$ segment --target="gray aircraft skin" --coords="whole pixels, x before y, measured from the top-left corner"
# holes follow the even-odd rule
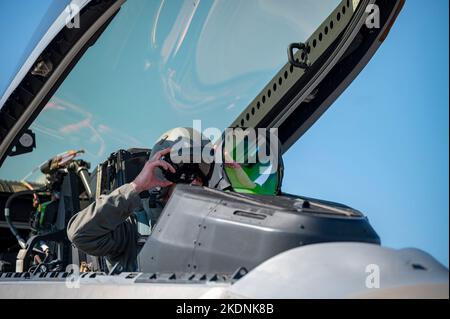
[[[0,298],[240,298],[449,298],[448,270],[427,253],[417,249],[393,249],[381,246],[381,240],[363,213],[342,204],[283,193],[276,195],[255,195],[223,190],[219,187],[205,187],[178,185],[153,229],[142,238],[142,247],[138,256],[138,271],[131,273],[105,267],[103,259],[87,255],[70,244],[66,237],[67,220],[82,207],[79,197],[81,188],[92,202],[101,193],[107,193],[124,184],[130,182],[148,158],[148,150],[114,152],[106,163],[113,163],[115,177],[105,186],[102,164],[91,172],[83,161],[75,160],[57,170],[48,169],[62,199],[55,207],[55,228],[49,233],[33,235],[21,241],[13,271],[0,272]],[[306,43],[292,44],[288,50],[288,62],[229,127],[278,128],[282,153],[288,150],[319,118],[365,67],[387,36],[404,4],[403,0],[343,0]],[[99,36],[123,4],[124,0],[93,1],[71,1],[81,7],[81,29],[70,29],[65,26],[66,17],[61,17],[55,22],[20,70],[0,101],[0,164],[14,151],[31,152],[34,145],[24,145],[24,141],[34,140],[27,129],[92,41]],[[18,184],[0,181],[0,206],[7,214],[29,212],[29,207],[18,199],[14,207],[8,197],[26,189]],[[36,245],[42,241],[50,242],[57,262],[36,264]],[[260,109],[257,105],[278,80],[288,72],[291,76],[282,90]],[[48,62],[44,57],[58,46],[57,37],[62,34],[70,40],[60,59]],[[369,13],[367,8],[376,5],[380,10],[380,28],[369,30],[366,24]],[[314,47],[308,44],[321,37],[323,28],[332,22],[335,32]],[[45,78],[30,90],[28,86],[37,71]],[[0,226],[19,224],[14,219],[8,224],[4,216],[0,216]],[[336,15],[344,10],[353,13],[336,20]],[[216,166],[217,171],[222,172],[224,167]],[[83,269],[88,262],[94,265]],[[22,94],[32,95],[25,99]]]

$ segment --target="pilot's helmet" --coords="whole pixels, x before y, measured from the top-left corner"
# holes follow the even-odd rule
[[[161,170],[156,174],[163,174],[166,179],[175,183],[180,183],[189,184],[197,179],[201,179],[204,185],[207,185],[212,173],[214,161],[213,152],[213,148],[210,140],[198,131],[191,128],[178,127],[170,130],[162,135],[155,144],[152,149],[150,159],[158,152],[171,147],[171,153],[167,154],[163,159],[171,164],[175,169],[177,173],[173,173],[166,171],[162,172]]]

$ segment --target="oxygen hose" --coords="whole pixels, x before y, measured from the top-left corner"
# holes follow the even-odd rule
[[[12,201],[16,198],[20,196],[27,195],[34,195],[38,192],[43,190],[24,190],[26,191],[22,191],[14,193],[8,198],[6,202],[4,211],[5,219],[12,234],[14,235],[18,242],[21,248],[24,249],[26,248],[26,244],[25,240],[21,237],[14,225],[12,223],[10,217],[10,208]],[[37,200],[39,201],[38,197],[36,196]]]

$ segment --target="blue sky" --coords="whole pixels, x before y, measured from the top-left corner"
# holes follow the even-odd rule
[[[55,95],[50,104],[33,126],[38,136],[38,149],[31,154],[7,160],[0,170],[0,178],[20,179],[34,167],[52,155],[81,145],[88,150],[87,159],[95,164],[120,147],[150,146],[157,137],[171,127],[188,124],[192,119],[203,118],[208,125],[221,127],[230,123],[272,77],[277,69],[286,62],[286,43],[304,39],[323,18],[321,14],[293,18],[289,6],[298,5],[298,1],[285,0],[286,6],[252,6],[258,2],[242,1],[238,9],[227,2],[219,8],[202,3],[195,11],[180,2],[169,2],[161,9],[158,1],[129,0],[95,47],[89,50]],[[448,116],[449,108],[448,75],[448,0],[429,1],[425,11],[422,2],[409,0],[385,42],[369,64],[347,90],[325,114],[285,155],[285,169],[284,191],[344,203],[365,213],[382,239],[383,245],[396,248],[415,247],[426,250],[448,267],[449,165]],[[49,17],[48,8],[42,5],[53,1],[29,0],[29,7],[15,20],[0,12],[0,30],[14,30],[2,35],[1,61],[9,61],[15,56],[22,56],[28,40],[24,29],[34,24],[44,27],[48,21],[36,18],[39,14]],[[263,55],[255,55],[254,49],[267,38],[271,40]],[[1,84],[8,81],[4,76],[9,64],[2,63]],[[328,0],[319,4],[331,8],[335,2]],[[246,15],[249,11],[258,16],[249,22]],[[317,1],[304,1],[310,6],[319,6]],[[6,1],[0,0],[0,10]]]

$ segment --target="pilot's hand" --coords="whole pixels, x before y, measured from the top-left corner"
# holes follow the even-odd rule
[[[167,154],[172,150],[169,148],[158,152],[146,163],[144,167],[140,173],[131,184],[132,184],[137,192],[141,192],[156,187],[167,187],[172,185],[173,183],[166,180],[162,180],[157,177],[155,173],[155,169],[158,168],[175,173],[174,167],[165,161],[161,160],[162,157]]]

